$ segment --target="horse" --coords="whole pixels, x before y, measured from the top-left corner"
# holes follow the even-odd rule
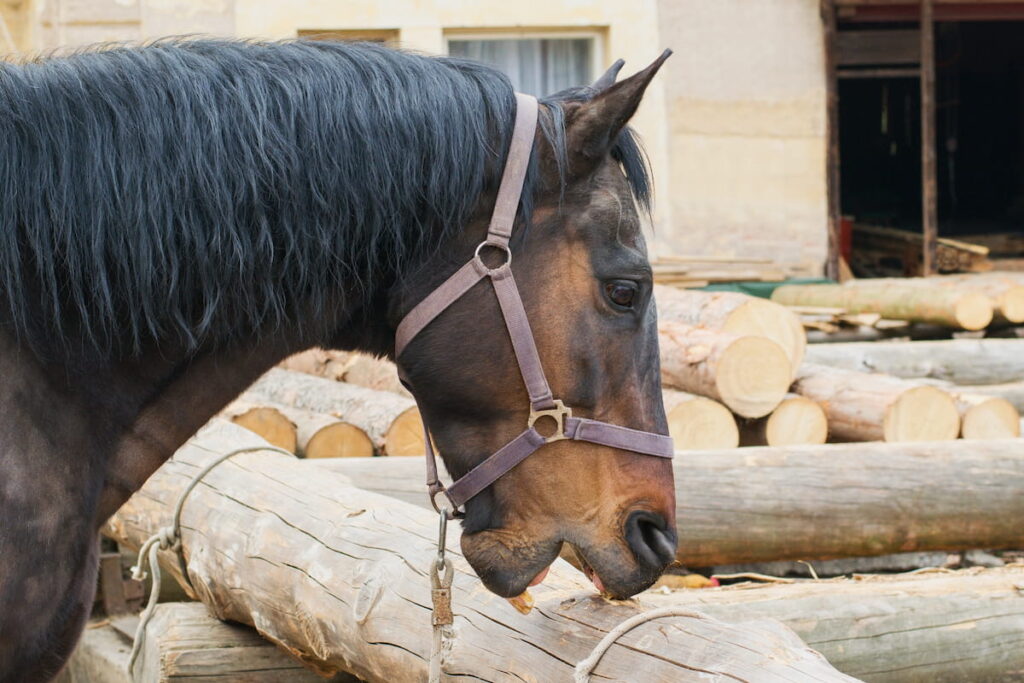
[[[371,44],[170,39],[142,46],[102,46],[68,55],[0,65],[0,512],[0,681],[45,681],[62,668],[89,615],[97,581],[97,530],[187,438],[269,368],[294,352],[316,346],[394,357],[396,327],[404,315],[473,255],[487,229],[514,126],[516,99],[508,79],[493,68],[453,58],[424,56]],[[643,150],[628,123],[669,51],[644,70],[618,81],[619,62],[596,82],[542,98],[509,254],[549,384],[578,414],[665,435],[651,271],[641,226],[652,192]],[[549,444],[465,503],[462,543],[465,556],[489,591],[512,597],[540,579],[565,544],[573,549],[600,591],[622,599],[649,587],[675,557],[674,486],[670,462],[618,448],[568,440]],[[401,365],[448,471],[458,478],[524,428],[528,404],[504,320],[489,289],[480,283],[451,305],[405,350]]]

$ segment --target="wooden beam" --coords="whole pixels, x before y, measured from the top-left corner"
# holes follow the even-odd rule
[[[836,76],[841,79],[895,78],[916,78],[920,77],[920,69],[916,67],[894,67],[890,68],[847,69],[839,69]]]
[[[921,55],[917,47],[920,39],[917,30],[850,30],[837,33],[835,47],[837,66],[866,66],[888,64],[918,65]]]
[[[825,275],[832,279],[839,280],[841,212],[839,190],[840,184],[839,113],[838,88],[836,60],[836,12],[834,0],[821,0],[820,7],[823,29],[823,41],[826,91],[826,132],[827,228],[827,258],[825,266]]]
[[[937,195],[936,120],[933,0],[921,0],[920,56],[921,70],[920,86],[921,100],[921,153],[923,258],[922,263],[923,274],[927,276],[937,272],[937,242],[938,234]]]

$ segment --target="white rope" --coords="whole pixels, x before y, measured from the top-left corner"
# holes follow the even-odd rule
[[[204,467],[195,475],[178,497],[173,515],[172,524],[161,528],[144,542],[139,551],[137,564],[131,568],[133,579],[141,581],[151,574],[151,586],[148,601],[142,613],[135,634],[128,664],[128,673],[132,673],[135,663],[144,643],[145,631],[157,604],[160,592],[161,572],[158,556],[159,550],[174,550],[177,554],[184,579],[193,589],[181,549],[180,526],[181,515],[186,498],[208,473],[221,463],[238,454],[259,451],[275,451],[294,457],[291,452],[269,445],[238,448],[219,456]]]
[[[574,683],[588,683],[592,672],[608,649],[621,637],[626,633],[639,625],[659,618],[675,616],[688,617],[698,619],[710,619],[708,615],[683,608],[675,607],[667,607],[652,610],[638,614],[624,621],[609,632],[605,636],[595,647],[587,658],[579,662],[575,668],[573,678]]]

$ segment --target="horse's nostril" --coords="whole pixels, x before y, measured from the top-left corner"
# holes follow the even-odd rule
[[[649,511],[642,510],[632,512],[627,519],[625,527],[625,536],[628,544],[638,559],[642,564],[651,568],[663,568],[675,559],[676,539],[674,532],[670,531],[664,518],[660,515]]]

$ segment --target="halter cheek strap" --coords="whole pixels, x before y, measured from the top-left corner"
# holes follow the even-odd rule
[[[529,398],[530,410],[526,429],[447,488],[439,482],[434,451],[426,427],[424,436],[427,456],[427,485],[435,509],[437,493],[445,493],[454,512],[545,444],[567,439],[592,443],[662,458],[672,458],[674,452],[671,437],[573,416],[571,408],[554,398],[544,372],[525,310],[511,270],[512,255],[509,244],[536,132],[538,105],[534,97],[517,93],[516,118],[509,150],[486,239],[478,246],[473,258],[424,299],[403,318],[396,331],[395,356],[400,365],[402,351],[427,325],[481,280],[489,279],[494,290]],[[504,252],[505,262],[492,269],[482,261],[481,250],[491,248]],[[545,437],[535,427],[536,421],[547,417],[555,422],[555,432]]]

